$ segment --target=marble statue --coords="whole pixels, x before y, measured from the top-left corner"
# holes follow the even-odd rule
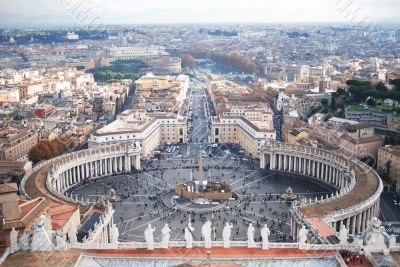
[[[211,223],[209,220],[205,222],[202,227],[202,233],[205,244],[205,248],[211,248]]]
[[[269,241],[270,230],[269,229],[267,225],[268,224],[264,224],[264,225],[261,230],[262,244],[262,249],[268,249]]]
[[[113,223],[112,228],[111,242],[112,244],[116,244],[118,243],[119,231],[116,225],[114,224]]]
[[[68,237],[70,244],[74,244],[78,243],[77,238],[77,234],[78,232],[75,226],[72,224],[69,228],[67,233],[68,235]]]
[[[302,226],[298,233],[298,243],[302,245],[306,244],[307,240],[308,231],[305,226],[306,225],[302,225]]]
[[[46,217],[43,215],[41,215],[38,220],[34,231],[32,237],[31,250],[34,251],[51,251],[52,249],[52,240],[47,231],[46,230]]]
[[[186,227],[185,226],[185,231],[184,235],[186,243],[186,248],[192,248],[193,246],[193,233],[194,229],[190,221]]]
[[[20,244],[21,250],[29,250],[29,248],[30,236],[28,232],[24,232],[20,238]]]
[[[343,224],[341,224],[340,227],[339,235],[340,239],[340,244],[344,245],[348,243],[348,238],[349,232],[345,225]]]
[[[51,217],[47,216],[46,218],[45,216],[45,230],[48,234],[51,237],[53,233],[51,221]]]
[[[149,223],[146,229],[145,228],[144,234],[148,250],[154,250],[154,239],[153,235],[155,230],[156,229],[152,227],[150,223]]]
[[[367,253],[379,252],[388,253],[389,249],[390,242],[390,238],[388,234],[386,233],[385,229],[382,225],[381,227],[381,222],[378,218],[374,217],[373,217],[371,221],[369,223],[367,229],[364,233],[363,239],[363,243],[364,251],[369,252]]]
[[[18,231],[14,229],[16,228],[14,227],[12,227],[12,229],[10,233],[10,244],[11,252],[14,252],[18,250]]]
[[[165,224],[163,228],[162,229],[162,235],[161,248],[168,248],[169,245],[170,235],[171,230],[168,224]]]
[[[253,248],[255,247],[255,243],[254,239],[255,229],[251,222],[248,227],[247,234],[248,244],[248,248]]]
[[[60,231],[56,231],[55,234],[56,239],[56,243],[55,250],[63,251],[67,250],[67,244],[63,236],[63,233]]]
[[[233,228],[233,224],[231,224],[228,222],[226,222],[225,227],[223,229],[223,244],[224,248],[230,248],[231,229]]]

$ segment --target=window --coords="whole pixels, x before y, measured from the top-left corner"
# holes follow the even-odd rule
[[[215,135],[219,135],[219,128],[215,128]]]

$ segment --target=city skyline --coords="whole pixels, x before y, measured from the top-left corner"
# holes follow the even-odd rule
[[[207,0],[199,2],[195,1],[189,1],[181,2],[176,0],[164,1],[131,1],[121,0],[111,3],[101,0],[92,0],[88,1],[70,0],[50,1],[46,0],[32,1],[15,1],[5,0],[0,3],[0,23],[6,26],[20,26],[26,24],[33,26],[38,25],[82,25],[86,21],[82,18],[93,17],[103,25],[112,24],[148,24],[217,23],[346,23],[356,25],[360,23],[368,24],[377,23],[397,23],[399,20],[396,12],[400,7],[399,1],[387,0],[378,3],[370,0],[359,1],[331,0],[322,1],[310,0],[299,2],[300,1],[285,0],[275,3],[268,1],[253,0],[244,2],[233,1],[215,1]]]

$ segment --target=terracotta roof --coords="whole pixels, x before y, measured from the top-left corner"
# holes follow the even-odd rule
[[[354,138],[346,134],[344,134],[341,138],[350,142],[350,143],[357,144],[361,144],[373,142],[378,141],[384,141],[384,137],[380,135],[375,135],[370,137],[360,138]]]
[[[324,237],[334,236],[335,234],[332,229],[328,226],[326,222],[317,217],[314,217],[306,219],[313,227],[316,231],[317,230],[320,235]]]
[[[16,229],[20,228],[24,228],[27,224],[31,222],[36,218],[40,216],[44,211],[45,209],[49,207],[50,202],[48,199],[42,198],[38,198],[21,205],[21,215],[19,219],[14,219],[10,221],[5,220],[3,228],[5,230],[9,230],[13,228],[11,227],[15,227]]]
[[[15,266],[38,267],[58,266],[60,267],[73,266],[77,261],[81,253],[102,257],[113,258],[111,257],[122,258],[127,257],[160,259],[177,258],[187,257],[187,261],[190,262],[194,259],[205,259],[208,250],[214,259],[246,259],[254,257],[260,259],[292,259],[295,257],[301,259],[319,258],[328,257],[335,257],[338,252],[331,250],[301,250],[293,248],[271,248],[266,250],[240,247],[223,248],[219,247],[214,247],[210,249],[206,249],[202,247],[192,249],[180,248],[158,249],[153,250],[133,249],[113,249],[91,250],[83,250],[71,249],[67,251],[56,251],[36,253],[28,251],[19,251],[7,257],[4,263],[5,266]]]
[[[359,124],[350,124],[346,125],[346,129],[350,131],[354,131],[360,129],[372,128],[375,127],[368,123],[361,123]]]
[[[50,211],[52,218],[52,225],[53,229],[59,229],[65,225],[74,213],[78,208],[77,206],[69,204],[52,202],[50,205]]]

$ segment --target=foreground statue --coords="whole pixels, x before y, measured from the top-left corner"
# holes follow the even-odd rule
[[[41,215],[38,220],[33,234],[32,239],[31,250],[34,251],[51,251],[52,249],[52,242],[51,238],[46,230],[46,217],[43,215]]]
[[[72,224],[69,228],[67,233],[68,235],[68,237],[70,244],[76,244],[78,242],[77,238],[77,234],[78,232],[75,226],[75,225]]]
[[[255,248],[255,243],[254,239],[255,229],[251,222],[248,227],[247,234],[248,244],[248,248]]]
[[[114,244],[118,244],[119,232],[119,231],[116,225],[114,223],[112,226],[112,230],[111,243]]]
[[[262,249],[268,249],[269,245],[269,239],[270,231],[267,225],[268,224],[264,224],[263,228],[261,229],[262,245]]]
[[[18,231],[14,229],[16,228],[14,227],[12,227],[12,229],[10,233],[10,245],[11,251],[12,253],[17,251],[19,249],[18,244]]]
[[[203,224],[202,229],[202,233],[204,240],[205,244],[205,248],[211,248],[211,222],[209,221],[207,221]]]
[[[225,227],[223,229],[223,242],[224,248],[230,248],[231,229],[233,228],[233,224],[228,224],[230,223],[226,222]]]
[[[186,248],[193,248],[193,234],[192,234],[194,230],[193,226],[192,226],[191,222],[188,222],[188,225],[186,226],[184,235],[186,243]]]
[[[20,249],[23,250],[29,250],[30,246],[30,237],[29,232],[24,232],[26,233],[23,233],[19,240],[20,242]]]
[[[145,239],[147,244],[147,249],[150,250],[154,250],[154,239],[153,235],[155,230],[156,229],[152,227],[150,223],[149,223],[145,231],[144,232]]]
[[[298,243],[301,245],[303,245],[307,243],[307,239],[308,231],[305,226],[306,225],[302,225],[302,226],[298,233]]]
[[[165,224],[163,228],[162,229],[162,235],[161,248],[168,248],[169,245],[170,235],[171,230],[168,224]]]
[[[55,250],[63,251],[67,250],[67,244],[63,236],[63,233],[59,230],[55,232],[56,243],[55,246]]]
[[[348,236],[349,232],[344,224],[341,224],[340,227],[339,235],[340,239],[340,244],[345,245],[348,243]]]

